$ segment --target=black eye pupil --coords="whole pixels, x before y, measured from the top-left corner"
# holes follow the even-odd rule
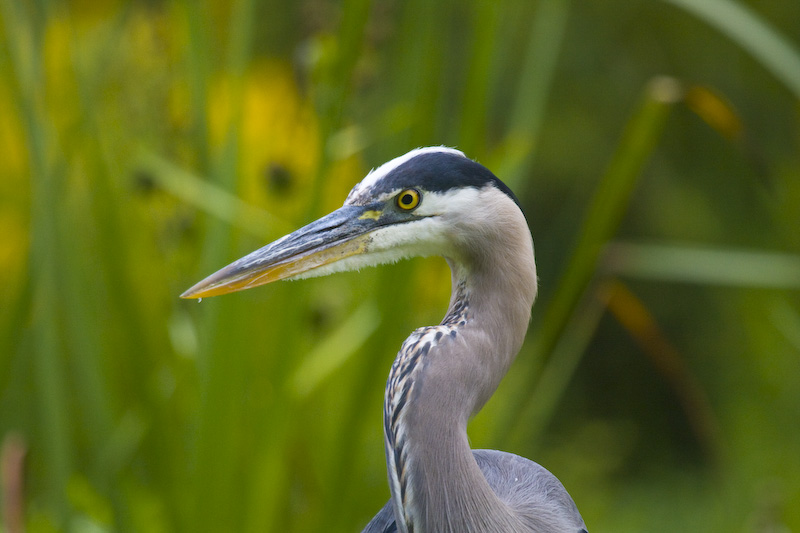
[[[401,197],[401,203],[404,205],[409,205],[413,202],[413,198],[411,194],[406,194]]]

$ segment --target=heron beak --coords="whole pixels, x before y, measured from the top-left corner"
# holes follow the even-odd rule
[[[382,205],[350,206],[346,205],[324,217],[247,255],[225,267],[201,281],[182,294],[180,298],[202,298],[234,292],[293,277],[351,256],[367,252],[371,238],[369,233],[375,229],[392,223],[390,214],[382,211]]]

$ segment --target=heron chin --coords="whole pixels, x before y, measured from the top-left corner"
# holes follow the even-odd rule
[[[558,479],[537,463],[513,454],[494,450],[471,450],[466,425],[493,394],[522,345],[538,288],[531,232],[513,192],[487,169],[457,150],[441,147],[416,149],[373,170],[352,190],[340,209],[230,264],[184,292],[183,298],[202,298],[242,290],[278,280],[321,276],[418,256],[442,255],[452,271],[452,293],[447,312],[440,325],[417,328],[404,342],[392,366],[386,383],[383,417],[390,500],[367,525],[364,532],[443,533],[513,532],[570,533],[586,532],[586,526],[573,501]]]

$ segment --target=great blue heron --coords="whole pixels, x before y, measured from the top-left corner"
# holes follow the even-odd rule
[[[436,147],[414,150],[375,169],[351,190],[342,208],[230,264],[183,293],[183,298],[200,298],[241,290],[278,280],[320,276],[398,260],[412,256],[444,255],[452,271],[452,293],[447,313],[439,325],[416,329],[402,346],[392,366],[386,386],[384,408],[385,447],[391,499],[366,527],[365,532],[509,532],[586,533],[585,525],[573,501],[557,478],[540,465],[514,454],[492,450],[470,450],[466,423],[490,398],[522,345],[538,288],[531,235],[515,194],[486,168],[453,149]]]

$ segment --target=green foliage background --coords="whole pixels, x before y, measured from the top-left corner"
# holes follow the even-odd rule
[[[457,146],[495,171],[522,198],[536,243],[541,289],[527,343],[501,389],[471,425],[472,445],[513,451],[541,462],[565,482],[592,532],[800,531],[800,53],[800,3],[791,0],[537,1],[440,0],[166,1],[1,1],[0,20],[0,426],[4,531],[358,531],[388,497],[380,422],[383,384],[395,352],[410,329],[439,321],[447,303],[450,277],[442,259],[426,259],[328,278],[272,286],[196,303],[177,299],[185,288],[228,262],[340,205],[348,191],[370,168],[420,145]]]

